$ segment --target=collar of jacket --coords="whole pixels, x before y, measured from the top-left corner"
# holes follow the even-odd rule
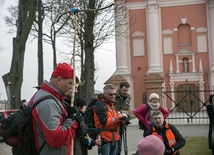
[[[112,104],[116,103],[115,102],[111,102],[102,94],[98,94],[97,96],[99,100],[100,100],[106,103],[107,105],[108,103],[111,107],[112,105]]]
[[[127,98],[131,99],[131,98],[130,94],[128,94],[124,97],[122,96],[119,90],[117,90],[116,93],[116,97],[118,97],[122,100],[124,99],[122,98]]]

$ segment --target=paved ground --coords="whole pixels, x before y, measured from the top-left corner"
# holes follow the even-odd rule
[[[208,136],[208,124],[176,124],[177,129],[181,132],[184,137],[199,136],[209,137]],[[127,131],[128,142],[128,146],[129,154],[131,154],[135,152],[137,148],[136,147],[138,142],[142,137],[143,133],[141,129],[140,131],[138,128],[138,121],[137,119],[133,119],[131,122],[133,123],[129,125]],[[11,148],[3,142],[3,141],[0,137],[0,155],[12,155],[11,150]],[[93,147],[93,148],[90,152],[89,150],[89,155],[96,155],[97,153],[97,147]],[[207,147],[208,149],[208,146]]]

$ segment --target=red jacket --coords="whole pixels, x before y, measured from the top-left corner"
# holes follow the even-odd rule
[[[42,84],[42,88],[34,95],[29,104],[33,104],[37,100],[45,96],[50,94],[54,96],[58,102],[57,104],[56,101],[52,99],[47,99],[41,102],[33,109],[32,114],[33,127],[35,143],[38,150],[45,140],[46,144],[45,146],[42,150],[40,154],[43,155],[70,155],[70,143],[71,139],[75,137],[76,128],[78,127],[78,123],[72,119],[71,118],[67,118],[67,113],[61,101],[62,101],[63,97],[57,89],[48,82],[46,81]]]

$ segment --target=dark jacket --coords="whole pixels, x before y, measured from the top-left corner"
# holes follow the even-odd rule
[[[92,149],[93,146],[95,146],[95,142],[94,140],[90,140],[86,137],[86,133],[85,132],[82,136],[82,133],[78,130],[76,131],[75,140],[74,151],[74,155],[88,155],[88,148],[89,150]],[[71,99],[70,97],[66,97],[64,100],[64,104],[69,104],[71,103]],[[76,107],[78,111],[78,113],[82,118],[84,114]],[[75,104],[74,106],[76,106]]]
[[[183,137],[174,125],[164,122],[164,127],[161,129],[155,127],[151,127],[145,134],[145,136],[151,135],[155,132],[163,138],[164,142],[164,143],[166,150],[169,149],[170,149],[170,147],[167,137],[166,132],[167,130],[171,130],[174,135],[176,142],[172,147],[177,151],[176,155],[180,155],[179,150],[181,148],[185,145],[185,139]],[[166,153],[165,153],[164,155],[171,155]]]
[[[115,101],[115,110],[124,112],[128,115],[131,115],[131,111],[130,106],[131,97],[128,93],[126,97],[121,96],[120,92],[119,91],[118,89],[116,93],[115,99],[116,103]]]

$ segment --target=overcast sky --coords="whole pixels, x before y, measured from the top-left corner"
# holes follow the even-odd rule
[[[6,13],[7,15],[7,6],[5,3],[0,10],[0,30],[1,28],[0,35],[1,39],[0,40],[0,46],[2,49],[0,52],[0,100],[7,99],[6,93],[4,85],[2,78],[3,75],[9,72],[11,64],[12,56],[12,38],[15,37],[15,33],[13,34],[7,34],[10,28],[6,26],[3,18]],[[112,40],[105,44],[100,47],[95,53],[95,63],[100,67],[95,76],[98,77],[95,85],[95,89],[102,91],[103,83],[113,74],[116,69],[116,64],[115,47],[114,40]],[[38,72],[37,67],[37,45],[35,41],[29,40],[26,47],[24,67],[24,74],[22,88],[22,99],[29,100],[36,90],[36,89],[32,87],[37,86],[37,76]],[[52,51],[51,47],[44,43],[44,79],[50,80],[49,79],[53,69],[52,64]],[[61,51],[66,51],[68,52],[73,50],[71,49],[60,43],[57,44]],[[62,62],[67,62],[70,58],[68,55],[68,59],[64,59],[58,52],[57,63]],[[6,1],[6,3],[13,2],[11,1]],[[77,76],[79,73],[77,70]]]

